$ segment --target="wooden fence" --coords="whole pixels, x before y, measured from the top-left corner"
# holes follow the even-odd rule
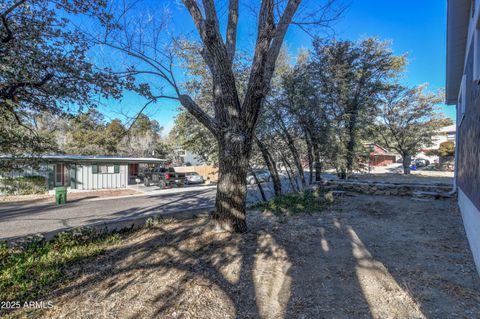
[[[198,166],[184,166],[174,167],[174,169],[178,172],[195,172],[202,176],[207,180],[211,182],[216,182],[218,179],[218,167],[216,167],[212,165],[202,165]]]

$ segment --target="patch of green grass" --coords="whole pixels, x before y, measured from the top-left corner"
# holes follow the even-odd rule
[[[275,197],[267,202],[259,202],[249,207],[255,209],[267,210],[277,215],[293,215],[301,213],[308,213],[321,212],[326,206],[332,202],[325,192],[319,191],[313,192],[309,191],[290,193]]]
[[[86,229],[71,233],[62,233],[57,235],[55,239],[49,242],[34,242],[27,245],[23,249],[13,248],[9,248],[4,244],[0,244],[0,300],[5,301],[18,301],[22,302],[36,300],[45,295],[50,285],[65,278],[64,277],[66,268],[74,262],[86,258],[98,255],[103,252],[109,246],[116,244],[121,240],[121,236],[117,233],[104,235],[97,235],[93,231]]]

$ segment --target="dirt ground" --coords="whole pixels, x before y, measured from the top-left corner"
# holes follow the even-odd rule
[[[101,256],[77,265],[68,272],[69,282],[44,299],[52,301],[55,307],[41,316],[47,318],[315,318],[478,318],[480,311],[480,279],[475,269],[465,236],[460,216],[452,200],[414,200],[404,197],[387,197],[360,195],[341,199],[326,212],[285,217],[278,217],[267,213],[249,212],[249,233],[244,235],[209,232],[206,218],[160,225],[134,233],[124,243],[111,249]]]
[[[87,198],[101,198],[122,196],[138,194],[140,193],[132,189],[116,189],[114,190],[106,190],[78,192],[68,192],[67,197],[68,200],[77,200]],[[7,203],[18,202],[31,202],[40,203],[55,202],[55,196],[47,194],[38,194],[36,195],[22,195],[4,196],[0,196],[0,204],[3,202]]]

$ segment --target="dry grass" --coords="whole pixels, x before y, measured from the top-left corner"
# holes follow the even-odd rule
[[[243,235],[211,232],[206,219],[201,219],[156,225],[151,229],[138,232],[93,261],[78,263],[68,271],[69,283],[60,287],[44,298],[53,301],[56,308],[37,314],[44,318],[309,318],[475,318],[480,312],[480,282],[472,261],[459,216],[451,200],[413,201],[409,198],[360,196],[344,198],[321,214],[299,214],[286,218],[267,213],[249,212],[249,233]],[[388,211],[388,218],[379,218],[383,211]]]

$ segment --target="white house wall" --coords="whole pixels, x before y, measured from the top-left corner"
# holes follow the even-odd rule
[[[128,165],[119,165],[119,173],[101,174],[102,173],[93,174],[92,169],[92,165],[76,165],[76,179],[77,183],[75,189],[84,190],[111,189],[124,188],[128,185]]]
[[[463,219],[466,232],[478,272],[480,275],[480,212],[465,193],[460,189],[458,189],[458,202]]]

